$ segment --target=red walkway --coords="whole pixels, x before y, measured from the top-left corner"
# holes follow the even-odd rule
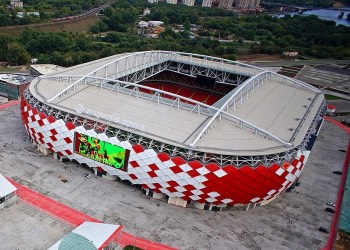
[[[18,191],[17,192],[18,197],[23,201],[31,206],[33,206],[55,217],[60,219],[62,221],[66,222],[71,225],[76,227],[80,225],[85,221],[96,222],[102,222],[98,220],[85,214],[67,206],[48,197],[34,191],[9,179],[10,182],[17,187]]]
[[[75,227],[79,226],[81,224],[86,221],[95,222],[102,222],[90,216],[76,210],[52,199],[44,195],[34,191],[16,182],[9,178],[7,178],[12,184],[16,186],[17,190],[17,194],[20,199],[29,205],[43,212],[47,213],[52,216],[59,220],[67,223]],[[113,241],[123,247],[127,245],[132,245],[138,247],[142,249],[153,250],[176,250],[174,248],[154,242],[138,237],[132,235],[121,231],[119,234],[114,236]]]
[[[324,118],[326,121],[330,122],[344,130],[345,132],[350,133],[350,128],[346,126],[340,122],[336,120],[331,118],[332,117],[326,116]]]
[[[1,104],[0,105],[0,109],[4,109],[11,106],[19,104],[21,102],[18,100],[13,100],[15,101],[11,101]]]

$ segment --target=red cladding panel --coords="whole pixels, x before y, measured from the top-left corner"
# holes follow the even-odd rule
[[[170,167],[170,168],[173,173],[177,174],[183,172],[183,171],[179,166],[175,165],[176,166]]]
[[[140,145],[136,145],[132,146],[133,150],[137,153],[139,153],[144,152],[144,148]]]
[[[163,162],[170,160],[170,157],[165,153],[160,153],[159,155],[158,153],[158,158]]]
[[[188,162],[188,165],[192,167],[193,169],[197,169],[203,166],[199,161],[192,161]]]
[[[67,130],[71,130],[75,129],[75,125],[71,122],[67,122],[66,125],[66,127],[69,129]]]
[[[220,167],[215,164],[211,163],[213,164],[209,164],[205,166],[209,171],[214,172],[220,169]]]
[[[48,116],[47,119],[49,123],[54,123],[56,121],[55,117],[51,116]]]
[[[179,166],[180,165],[182,165],[186,163],[186,161],[181,157],[175,157],[171,159],[175,164]]]

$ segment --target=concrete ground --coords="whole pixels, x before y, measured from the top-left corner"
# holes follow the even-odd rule
[[[63,237],[73,229],[69,226],[46,215],[22,202],[17,201],[4,209],[0,210],[0,220],[1,224],[0,229],[0,248],[5,250],[30,249],[47,249]]]
[[[337,71],[338,67],[328,67],[325,65],[320,66],[314,66],[316,67],[308,66],[304,66],[302,70],[298,74],[295,78],[310,84],[326,87],[332,88],[344,91],[349,92],[350,88],[350,75],[348,70],[343,70]]]
[[[340,176],[331,173],[336,170],[342,170],[345,153],[340,151],[346,149],[349,137],[344,131],[325,121],[317,141],[301,176],[301,185],[293,192],[283,194],[278,198],[267,205],[246,211],[235,209],[219,212],[205,211],[192,208],[182,208],[149,198],[142,194],[139,190],[116,181],[109,181],[96,176],[88,180],[81,175],[89,171],[72,163],[65,164],[58,161],[49,156],[42,155],[28,140],[20,119],[19,107],[15,106],[0,111],[0,172],[16,181],[76,209],[105,222],[123,225],[126,232],[151,240],[181,249],[316,249],[320,249],[326,242],[328,235],[317,230],[321,226],[329,229],[332,219],[332,214],[324,211],[328,202],[335,202]],[[14,239],[13,230],[32,230],[30,226],[22,225],[16,223],[23,214],[19,213],[12,216],[5,216],[8,221],[8,229],[0,233],[1,240],[16,242],[20,247],[27,239],[19,237]],[[57,176],[63,175],[69,180],[64,184]],[[50,244],[55,243],[59,237],[53,236]],[[37,227],[41,225],[41,221],[37,221],[32,227]],[[43,243],[42,250],[48,245]],[[36,249],[28,247],[25,249]],[[293,223],[289,224],[290,219]]]

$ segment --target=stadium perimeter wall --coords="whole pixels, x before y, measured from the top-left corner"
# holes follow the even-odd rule
[[[62,119],[57,119],[53,116],[49,116],[30,105],[26,98],[21,98],[21,114],[23,123],[34,144],[38,145],[39,149],[47,154],[52,152],[60,157],[66,157],[95,169],[95,174],[99,169],[101,177],[118,178],[129,181],[133,184],[141,185],[149,196],[160,199],[169,196],[168,203],[184,206],[190,201],[197,208],[210,210],[215,207],[219,209],[223,207],[237,205],[244,205],[248,208],[267,204],[293,185],[300,175],[307,160],[311,148],[299,153],[296,158],[281,164],[272,163],[267,166],[263,165],[255,166],[246,165],[239,167],[232,165],[220,166],[214,163],[204,164],[199,161],[188,161],[180,156],[171,156],[166,153],[160,153],[152,148],[148,149],[139,144],[132,145],[129,141],[121,141],[116,137],[109,137],[104,133],[97,134],[93,129],[88,130],[81,126],[76,127],[72,122],[66,122]],[[74,132],[82,133],[124,148],[130,150],[130,154],[127,171],[118,170],[74,153]]]

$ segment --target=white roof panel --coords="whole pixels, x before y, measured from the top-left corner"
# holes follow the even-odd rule
[[[90,110],[143,126],[144,130],[142,136],[175,146],[211,153],[230,155],[263,155],[283,152],[297,146],[302,142],[316,115],[324,99],[320,91],[302,82],[262,69],[232,61],[204,56],[173,52],[158,52],[141,52],[118,55],[73,67],[53,75],[43,77],[33,81],[30,87],[30,92],[39,100],[55,108],[90,119],[106,123],[112,126],[140,134],[140,131],[127,129],[119,124],[102,120],[91,115],[77,113],[76,108],[79,104]],[[205,71],[211,76],[221,77],[227,73],[240,76],[247,80],[224,98],[213,108],[202,103],[192,103],[193,107],[188,109],[179,108],[177,104],[167,105],[154,98],[145,99],[139,95],[133,96],[130,91],[138,91],[142,86],[135,79],[145,74],[145,70],[151,73],[159,67],[171,67],[172,72],[183,65],[187,65],[185,71],[191,65],[206,75]],[[108,82],[122,78],[126,86],[116,87]],[[164,94],[161,90],[153,90],[147,89],[153,93]],[[198,112],[197,105],[204,112]],[[120,91],[119,87],[129,91]],[[199,71],[187,73],[194,74]],[[178,97],[173,93],[174,99]]]
[[[1,174],[0,175],[0,197],[3,197],[17,190],[17,188],[12,184]]]
[[[85,222],[71,232],[77,234],[87,239],[90,242],[98,249],[119,229],[120,225],[105,224],[101,223],[89,222]],[[59,241],[49,248],[49,250],[56,250],[60,249],[60,245],[63,240],[63,239],[59,240]]]

